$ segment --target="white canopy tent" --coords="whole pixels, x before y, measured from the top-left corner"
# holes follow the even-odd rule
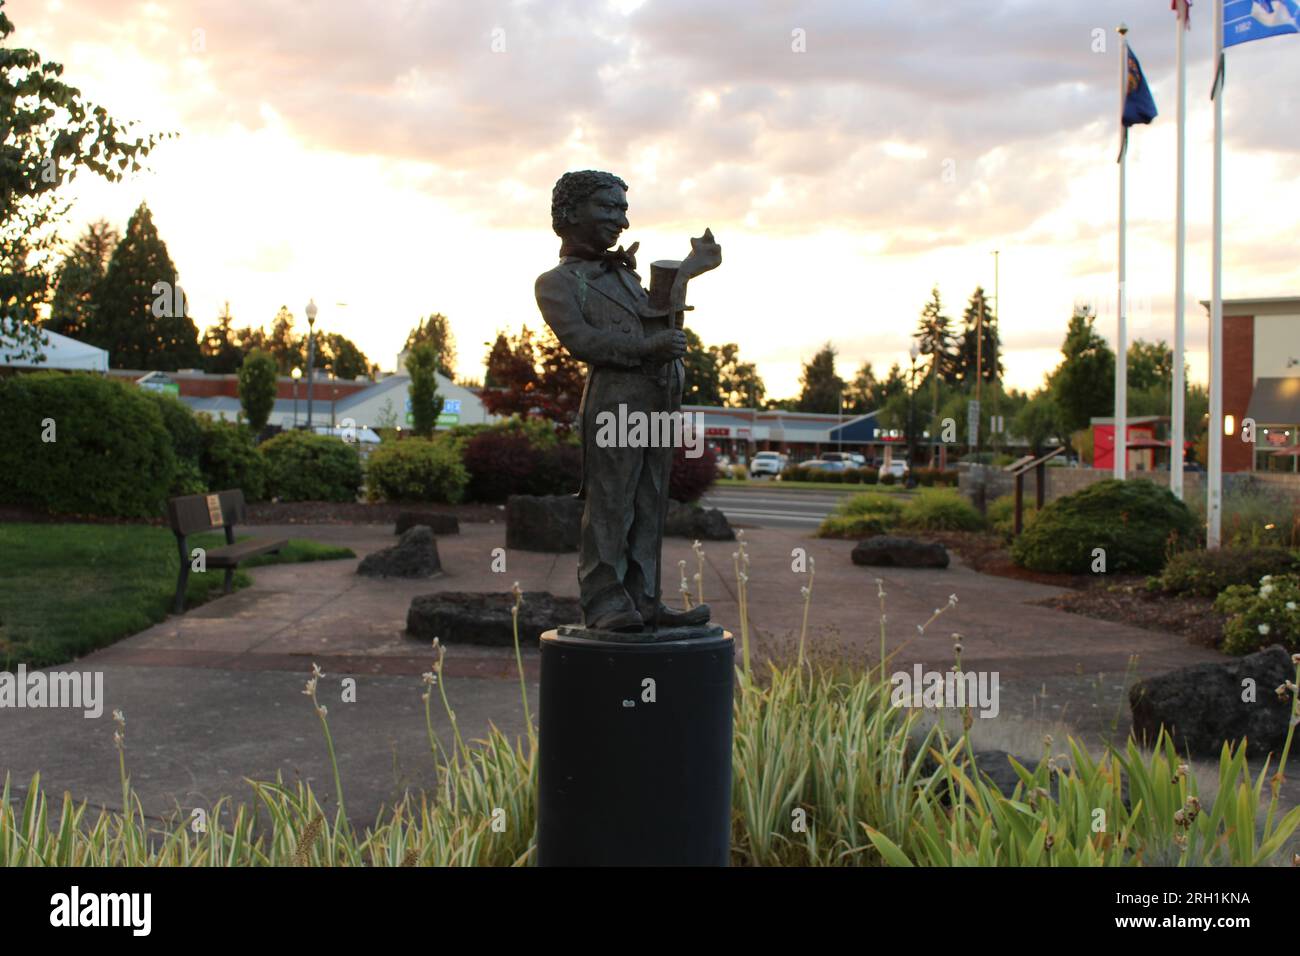
[[[109,366],[109,354],[107,350],[98,348],[54,332],[42,330],[42,336],[49,341],[39,349],[45,360],[37,362],[31,358],[30,349],[24,348],[13,338],[0,333],[0,366],[40,369],[78,370],[107,373]]]

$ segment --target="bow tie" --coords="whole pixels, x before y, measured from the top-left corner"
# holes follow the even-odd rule
[[[621,245],[617,250],[607,250],[600,252],[596,259],[606,271],[620,267],[624,267],[635,273],[636,267],[635,254],[639,247],[639,242],[635,242],[625,250]]]

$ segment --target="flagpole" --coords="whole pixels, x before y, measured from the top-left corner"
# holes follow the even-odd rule
[[[1127,369],[1126,288],[1126,170],[1127,134],[1123,122],[1124,106],[1128,89],[1128,75],[1127,26],[1122,23],[1117,29],[1120,36],[1120,127],[1123,139],[1119,162],[1118,267],[1118,316],[1114,403],[1114,439],[1113,478],[1123,480],[1126,476],[1127,454],[1127,411],[1126,407]]]
[[[1207,548],[1216,549],[1220,546],[1223,434],[1222,319],[1222,132],[1224,4],[1215,2],[1215,54],[1213,184],[1213,231],[1210,367],[1207,480]]]
[[[1181,501],[1184,497],[1183,471],[1184,467],[1185,413],[1185,110],[1186,77],[1184,51],[1189,11],[1186,0],[1178,0],[1176,55],[1177,91],[1175,297],[1174,363],[1172,382],[1170,489]]]

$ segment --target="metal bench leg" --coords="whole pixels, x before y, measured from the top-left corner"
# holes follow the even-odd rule
[[[179,546],[180,568],[174,603],[174,613],[183,615],[185,608],[185,599],[190,566],[184,539],[180,538],[178,542]]]
[[[234,567],[225,569],[223,591],[224,594],[228,594],[232,593],[233,578],[235,571]]]

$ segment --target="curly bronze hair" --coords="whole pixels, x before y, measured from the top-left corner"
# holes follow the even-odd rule
[[[614,186],[627,190],[627,184],[620,178],[610,173],[593,170],[584,170],[564,173],[553,187],[551,210],[553,231],[558,235],[562,234],[562,229],[569,225],[567,217],[577,205],[602,188]]]

